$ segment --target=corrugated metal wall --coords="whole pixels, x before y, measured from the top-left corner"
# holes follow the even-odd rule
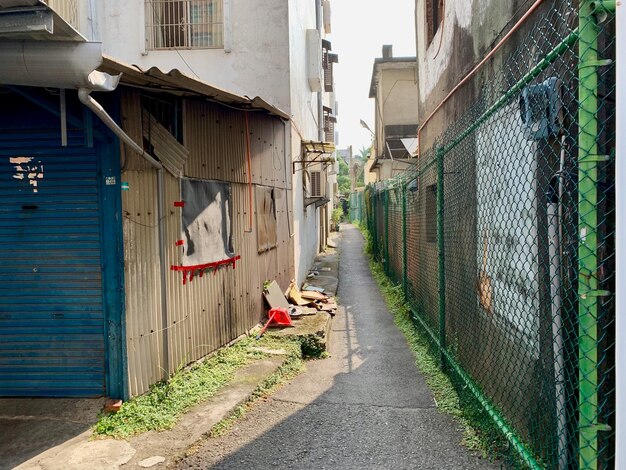
[[[161,302],[157,201],[157,171],[147,169],[144,163],[131,151],[124,152],[125,165],[121,179],[129,184],[129,190],[123,193],[128,356],[130,394],[135,395],[145,392],[151,384],[163,378],[178,367],[198,359],[234,339],[256,324],[263,316],[262,284],[266,280],[277,280],[281,287],[287,288],[294,271],[292,239],[290,235],[291,205],[290,169],[286,161],[284,128],[281,120],[256,112],[248,113],[253,184],[277,187],[277,201],[278,247],[260,254],[257,250],[256,217],[249,219],[250,204],[247,168],[244,112],[203,101],[186,100],[184,104],[184,142],[190,153],[184,172],[185,176],[231,182],[233,213],[233,242],[236,254],[241,256],[234,269],[229,266],[182,285],[182,274],[169,270],[169,266],[179,264],[180,247],[174,245],[181,236],[180,210],[172,204],[180,199],[179,179],[165,173],[165,238],[167,290],[166,319],[164,324]],[[123,94],[122,115],[125,130],[139,142],[141,136],[141,113],[139,92],[127,91]],[[168,358],[163,358],[167,339]]]

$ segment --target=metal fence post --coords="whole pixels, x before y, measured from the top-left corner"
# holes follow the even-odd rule
[[[401,193],[402,197],[402,254],[403,260],[402,283],[404,298],[406,302],[408,299],[408,281],[407,277],[408,273],[408,268],[407,264],[408,260],[407,245],[407,200],[406,202],[407,183],[403,181]]]
[[[440,359],[442,367],[445,367],[446,333],[445,276],[445,257],[444,234],[444,153],[443,148],[438,148],[436,153],[437,165],[437,183],[436,187],[437,191],[437,236],[438,258],[438,290],[439,324],[439,331]]]
[[[387,276],[389,276],[389,212],[389,193],[387,188],[385,188],[383,193],[383,197],[384,231],[384,249],[383,253],[384,259],[384,269]]]
[[[578,76],[579,82],[578,97],[579,101],[578,122],[578,169],[578,229],[579,241],[578,252],[579,274],[578,286],[579,308],[578,316],[579,402],[578,416],[579,422],[579,469],[598,469],[598,430],[603,426],[599,421],[598,394],[598,298],[608,293],[598,290],[598,162],[607,158],[599,155],[598,142],[599,131],[598,120],[598,67],[608,64],[598,56],[598,37],[600,32],[593,9],[596,2],[589,0],[581,0],[579,15],[579,51]]]

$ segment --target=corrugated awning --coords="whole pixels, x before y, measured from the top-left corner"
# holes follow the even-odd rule
[[[334,143],[328,142],[304,141],[302,143],[305,153],[331,154],[335,151],[335,147]]]
[[[154,67],[144,71],[137,66],[125,64],[107,55],[103,55],[103,62],[99,69],[100,71],[112,74],[122,74],[121,83],[133,86],[151,89],[158,91],[164,91],[182,96],[196,96],[207,97],[213,101],[246,109],[264,110],[269,114],[287,120],[291,119],[287,113],[271,105],[259,97],[250,98],[232,93],[209,84],[196,78],[191,77],[176,69],[166,72]]]

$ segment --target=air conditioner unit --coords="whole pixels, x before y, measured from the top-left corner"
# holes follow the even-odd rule
[[[309,29],[306,31],[307,47],[307,76],[310,88],[312,92],[321,92],[323,87],[322,46],[322,42],[320,32],[316,29]]]
[[[310,171],[310,197],[322,197],[322,184],[321,171]]]

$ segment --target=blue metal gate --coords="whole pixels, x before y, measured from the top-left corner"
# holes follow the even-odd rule
[[[98,179],[98,163],[95,148],[86,148],[83,130],[69,130],[67,147],[61,147],[59,128],[32,130],[0,129],[0,396],[101,396],[105,394],[105,341],[101,249],[101,216]]]

